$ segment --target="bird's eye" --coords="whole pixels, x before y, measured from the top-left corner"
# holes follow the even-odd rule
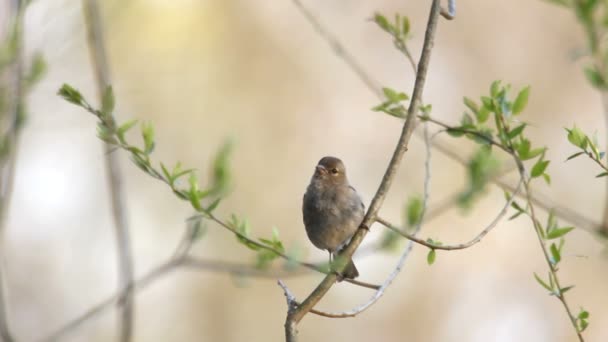
[[[331,173],[335,175],[336,174],[338,173],[338,169],[337,168],[333,168],[332,170],[331,168]]]

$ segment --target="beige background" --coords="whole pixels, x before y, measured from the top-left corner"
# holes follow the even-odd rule
[[[150,0],[102,2],[120,121],[135,118],[152,121],[157,131],[157,160],[208,170],[210,157],[224,139],[231,137],[237,142],[233,160],[234,191],[217,212],[226,217],[233,212],[250,219],[255,236],[268,236],[275,225],[288,246],[305,248],[309,260],[324,260],[325,254],[308,243],[301,221],[301,197],[317,160],[324,155],[337,155],[346,162],[351,182],[368,202],[375,192],[401,129],[400,120],[368,110],[379,102],[320,39],[290,1]],[[95,90],[89,63],[79,0],[34,1],[26,15],[26,53],[41,49],[49,64],[49,73],[29,96],[30,117],[21,141],[14,196],[4,241],[14,330],[21,341],[30,341],[42,337],[116,290],[116,259],[101,146],[95,135],[94,118],[54,95],[63,82],[71,83],[93,100]],[[564,164],[563,160],[575,150],[566,140],[563,128],[575,123],[587,132],[597,131],[603,145],[606,137],[598,94],[586,83],[581,71],[584,61],[574,59],[586,42],[572,14],[541,1],[460,1],[455,22],[441,20],[424,97],[433,107],[433,115],[456,124],[463,110],[462,96],[479,97],[494,79],[503,79],[517,87],[532,85],[531,101],[523,119],[531,123],[527,131],[538,145],[548,145],[553,186],[537,182],[533,190],[599,221],[605,197],[604,181],[593,178],[599,168],[583,158]],[[434,266],[426,266],[426,249],[416,247],[399,277],[375,306],[356,318],[337,320],[308,315],[299,327],[302,341],[573,341],[575,337],[561,305],[533,280],[533,272],[544,274],[547,269],[528,219],[505,222],[473,248],[455,252],[439,252]],[[136,341],[281,341],[286,308],[284,297],[274,280],[236,279],[226,274],[179,271],[153,285],[137,296]],[[377,9],[391,17],[397,11],[411,17],[413,37],[410,47],[418,57],[429,1],[391,1],[305,0],[381,84],[411,92],[413,73],[385,34],[368,20]],[[160,183],[144,175],[121,152],[137,273],[141,274],[169,256],[191,212],[187,204],[179,201]],[[605,341],[608,337],[608,276],[605,246],[584,230],[570,233],[559,274],[564,284],[577,284],[567,297],[576,312],[581,305],[591,312],[587,341]],[[503,194],[494,187],[468,216],[456,208],[423,228],[422,235],[453,244],[469,239],[494,217],[503,203]],[[414,139],[381,214],[397,223],[406,197],[422,192],[424,144]],[[253,254],[236,243],[233,235],[213,225],[204,239],[193,248],[198,256],[228,260],[253,260]],[[434,152],[431,206],[440,203],[464,186],[464,168]],[[371,292],[346,284],[336,285],[318,306],[321,310],[342,311],[365,302]],[[66,341],[114,341],[116,314],[109,312],[77,329]],[[380,283],[396,263],[396,254],[379,253],[357,259],[363,280]],[[322,278],[317,274],[285,280],[298,298],[304,298]],[[467,156],[473,149],[472,144],[441,136]],[[382,228],[374,226],[364,244],[377,240]]]

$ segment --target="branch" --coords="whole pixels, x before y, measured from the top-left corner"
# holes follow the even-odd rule
[[[492,220],[490,224],[483,229],[479,234],[467,242],[454,245],[439,245],[417,237],[413,234],[409,234],[406,232],[380,217],[376,217],[376,221],[409,240],[432,249],[441,250],[459,250],[469,248],[482,240],[500,221],[506,214],[516,195],[520,192],[523,182],[523,178],[521,178],[514,193],[509,198],[497,216]]]
[[[111,204],[117,242],[119,277],[119,288],[125,288],[123,295],[117,303],[121,307],[120,324],[120,340],[124,342],[130,341],[133,333],[134,307],[131,287],[134,281],[134,264],[131,247],[129,227],[128,226],[124,192],[118,156],[112,152],[110,144],[104,144],[106,159],[105,165],[110,189]],[[103,25],[97,0],[83,0],[83,7],[87,37],[92,65],[94,70],[99,99],[102,103],[104,90],[111,85],[108,61],[103,34]]]
[[[373,223],[396,174],[404,153],[407,149],[409,140],[415,128],[416,114],[419,108],[432,48],[440,7],[440,0],[434,0],[430,11],[424,43],[413,92],[406,120],[403,126],[402,133],[386,171],[378,189],[359,228],[342,254],[346,258],[350,258],[369,230],[369,226]],[[295,340],[295,329],[290,329],[297,324],[329,290],[337,279],[337,275],[332,273],[327,276],[297,309],[287,315],[286,324],[286,340]]]
[[[330,46],[335,55],[341,58],[366,86],[380,98],[382,98],[383,94],[378,84],[364,69],[358,62],[354,56],[346,49],[343,46],[337,37],[328,31],[312,13],[302,4],[300,0],[294,0],[292,1],[317,32]]]
[[[557,276],[557,268],[552,262],[547,250],[545,242],[542,236],[542,228],[537,220],[534,206],[532,203],[529,179],[524,179],[524,186],[528,200],[530,212],[530,216],[540,245],[546,262],[549,268],[549,271],[558,290],[556,294],[555,294],[562,304],[578,337],[579,341],[583,342],[584,340],[581,331],[579,331],[576,321],[568,304],[562,287]],[[516,158],[522,178],[526,178],[526,171],[522,162]]]
[[[238,276],[248,276],[263,279],[275,279],[278,277],[287,277],[300,276],[305,274],[304,272],[292,271],[260,270],[250,265],[214,260],[208,260],[192,257],[188,255],[189,249],[193,242],[191,231],[187,229],[180,240],[171,256],[166,261],[151,269],[141,277],[135,280],[130,286],[126,287],[95,305],[51,334],[39,340],[41,342],[48,342],[57,341],[78,328],[84,323],[99,316],[105,312],[113,308],[125,295],[126,291],[131,291],[134,295],[175,270],[181,267],[191,270],[200,271],[207,271],[227,273]]]
[[[442,6],[440,14],[446,19],[449,20],[453,20],[455,17],[456,7],[455,0],[448,0],[448,8],[446,11]]]
[[[265,249],[274,253],[280,257],[286,260],[290,261],[294,261],[292,257],[288,256],[288,255],[259,242],[251,239],[239,232],[229,225],[216,217],[212,214],[208,214],[208,218],[210,219],[239,237],[239,238],[247,240],[247,242],[256,246],[260,248]],[[301,266],[314,270],[318,272],[326,274],[330,274],[330,272],[317,264],[295,261]],[[380,287],[378,285],[366,283],[352,279],[343,279],[352,284],[376,290]]]

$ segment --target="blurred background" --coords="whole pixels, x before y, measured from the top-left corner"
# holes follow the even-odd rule
[[[267,237],[276,226],[287,248],[301,248],[306,261],[325,261],[326,253],[315,249],[306,237],[301,217],[301,199],[317,161],[325,155],[339,156],[347,165],[350,180],[368,204],[375,193],[401,130],[402,121],[370,109],[380,102],[320,38],[291,1],[151,0],[101,1],[119,122],[137,118],[155,124],[157,144],[154,159],[172,166],[176,161],[198,169],[204,180],[216,149],[228,138],[236,142],[232,161],[233,191],[216,212],[226,219],[232,212],[250,219],[253,237]],[[20,139],[13,196],[1,239],[13,330],[19,341],[39,340],[117,290],[117,261],[102,146],[95,133],[95,118],[55,95],[64,82],[74,86],[96,105],[96,90],[86,42],[81,2],[76,0],[32,1],[25,14],[25,57],[42,52],[48,64],[48,72],[27,98],[28,119]],[[531,99],[521,119],[531,124],[526,130],[536,144],[549,146],[551,186],[537,180],[533,192],[551,203],[575,210],[596,223],[601,220],[605,197],[605,180],[593,178],[600,170],[586,158],[563,162],[574,150],[563,129],[575,123],[586,132],[598,131],[601,147],[606,143],[600,96],[586,81],[577,57],[587,42],[573,14],[543,1],[459,1],[456,20],[440,22],[423,100],[433,105],[433,116],[456,125],[464,110],[461,97],[485,95],[492,80],[501,79],[518,89],[531,84]],[[529,220],[523,217],[499,224],[481,243],[463,251],[438,252],[435,265],[427,266],[425,249],[416,246],[395,282],[376,305],[355,318],[331,319],[308,314],[299,326],[301,341],[574,341],[576,337],[561,304],[536,283],[532,273],[545,274],[547,267]],[[177,270],[137,294],[135,341],[279,341],[284,338],[285,298],[275,279],[238,278],[219,272]],[[407,14],[412,24],[411,50],[418,60],[430,1],[302,0],[382,85],[412,93],[413,73],[388,36],[369,20],[374,12]],[[192,212],[187,202],[178,201],[166,186],[137,170],[119,151],[127,194],[127,208],[137,275],[141,275],[170,256]],[[608,262],[605,242],[581,227],[568,236],[559,273],[564,285],[577,285],[567,296],[575,313],[582,306],[592,314],[585,336],[589,342],[608,340]],[[451,244],[467,241],[492,220],[505,202],[502,191],[492,186],[468,213],[455,206],[423,227],[421,234]],[[398,224],[407,198],[423,192],[424,144],[415,136],[380,215]],[[211,224],[205,237],[193,247],[193,254],[207,259],[252,262],[255,256],[223,228]],[[466,169],[436,151],[432,156],[431,210],[466,186]],[[71,332],[63,341],[111,341],[116,339],[116,310],[111,310]],[[373,292],[345,283],[336,284],[316,308],[342,312],[367,301]],[[399,253],[378,252],[355,257],[363,281],[381,283],[395,265]],[[323,277],[312,271],[302,276],[283,279],[298,298],[303,300]],[[441,135],[438,139],[468,158],[474,150],[474,143]],[[381,238],[383,227],[374,225],[362,248]],[[514,183],[517,175],[510,173],[503,178]]]

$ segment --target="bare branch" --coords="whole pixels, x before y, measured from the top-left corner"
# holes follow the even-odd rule
[[[84,313],[62,327],[48,336],[39,340],[41,342],[50,342],[57,341],[62,337],[73,331],[85,322],[97,317],[106,311],[111,309],[120,302],[125,295],[127,289],[125,288],[93,306]],[[155,267],[133,283],[128,291],[136,293],[146,288],[157,280],[166,275],[177,268],[181,261],[180,259],[172,259]]]
[[[120,340],[126,342],[131,340],[133,332],[134,306],[131,287],[134,281],[134,267],[125,202],[125,198],[119,162],[116,154],[111,153],[111,145],[104,144],[106,159],[106,169],[110,190],[112,213],[114,222],[117,245],[119,275],[119,288],[125,288],[123,295],[118,302],[121,311],[119,323],[120,335]],[[104,91],[111,85],[109,65],[103,33],[103,25],[98,3],[94,0],[83,0],[83,7],[87,37],[92,64],[96,79],[96,84],[100,102],[102,101]]]
[[[453,245],[440,245],[430,242],[427,240],[415,237],[415,235],[405,232],[381,217],[377,217],[377,221],[386,227],[399,234],[409,240],[432,249],[443,250],[457,250],[469,248],[482,240],[500,221],[505,216],[515,197],[520,191],[522,187],[523,179],[521,177],[514,193],[510,197],[496,217],[495,217],[490,224],[485,227],[482,231],[469,241],[464,243]]]
[[[356,58],[345,49],[337,37],[328,31],[312,13],[302,4],[300,0],[294,0],[292,1],[321,37],[329,44],[332,51],[346,63],[353,72],[355,72],[362,82],[379,97],[382,98],[383,94],[378,84],[364,69],[357,61]]]
[[[446,10],[442,7],[440,12],[443,17],[448,20],[453,20],[455,17],[456,7],[455,0],[448,0],[448,9]]]

